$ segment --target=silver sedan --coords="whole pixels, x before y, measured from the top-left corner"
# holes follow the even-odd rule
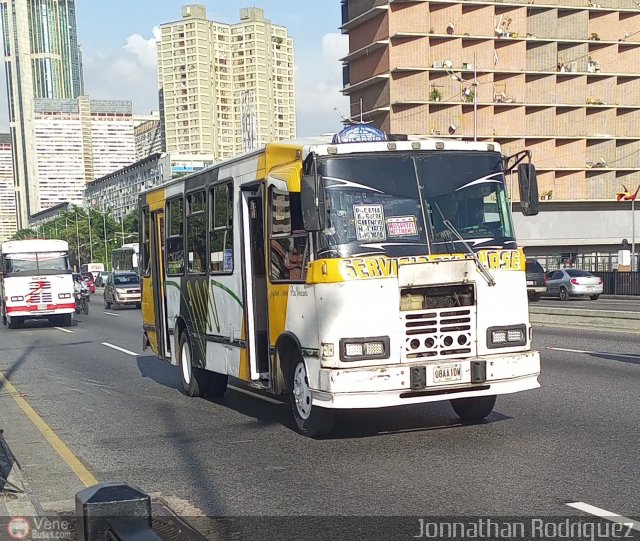
[[[593,300],[597,300],[599,296],[603,293],[603,280],[586,271],[577,269],[559,269],[559,270],[548,272],[545,276],[547,288],[546,296],[557,296],[562,300],[569,300],[570,297],[581,296],[588,296]]]

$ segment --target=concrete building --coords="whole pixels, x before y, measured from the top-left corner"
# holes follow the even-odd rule
[[[149,115],[134,115],[133,119],[134,123],[134,130],[136,153],[136,162],[154,154],[163,152],[163,144],[161,123],[159,111],[154,111]]]
[[[166,153],[158,153],[147,157],[128,166],[97,179],[87,184],[84,199],[84,206],[92,207],[102,212],[109,212],[115,220],[120,220],[130,213],[138,208],[138,196],[141,191],[149,189],[171,180],[173,176],[197,171],[213,164],[213,156],[192,156],[170,155]]]
[[[70,203],[64,202],[53,206],[34,214],[29,217],[28,227],[35,230],[38,232],[39,228],[71,211],[76,207]]]
[[[15,202],[15,194],[13,176],[13,165],[11,135],[6,133],[0,135],[0,242],[7,240],[13,236],[17,229]]]
[[[158,46],[158,64],[161,110],[167,151],[191,154],[213,153],[217,160],[224,159],[274,140],[295,138],[295,109],[293,43],[285,28],[271,23],[258,8],[240,9],[240,23],[228,24],[207,20],[205,7],[201,5],[189,5],[182,8],[182,20],[161,25],[161,36]]]
[[[75,0],[0,0],[0,16],[4,41],[4,55],[7,85],[10,129],[14,155],[14,171],[17,205],[18,227],[28,226],[28,215],[41,209],[38,193],[38,174],[36,161],[33,123],[34,99],[75,99],[83,93],[81,53],[77,41]]]
[[[36,167],[38,186],[39,211],[63,202],[82,203],[87,183],[135,162],[135,144],[131,102],[90,100],[85,95],[75,100],[35,100],[33,126],[34,134],[33,143],[37,158]]]
[[[359,116],[362,104],[363,117],[388,132],[430,134],[445,138],[492,140],[501,143],[505,155],[529,148],[538,171],[542,213],[536,217],[516,220],[517,230],[535,252],[558,253],[584,244],[586,251],[598,244],[604,251],[617,251],[622,238],[632,239],[630,213],[614,212],[619,220],[599,220],[600,206],[589,207],[580,202],[612,201],[624,185],[633,192],[640,182],[640,13],[637,0],[610,0],[604,4],[577,0],[510,0],[506,1],[458,0],[401,1],[397,0],[342,0],[342,32],[349,35],[349,53],[344,59],[344,93],[350,97],[352,116]],[[570,239],[564,235],[568,222],[585,224],[591,220],[602,227],[578,228]],[[516,182],[510,185],[512,197],[518,199]]]

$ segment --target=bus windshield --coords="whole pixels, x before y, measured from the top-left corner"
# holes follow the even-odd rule
[[[474,249],[515,247],[510,211],[505,186],[501,155],[495,152],[461,151],[435,151],[368,155],[355,154],[328,158],[321,161],[319,171],[324,181],[326,193],[327,220],[325,230],[317,236],[317,257],[349,257],[373,254],[387,255],[392,257],[466,251],[444,223],[446,219]]]
[[[4,255],[4,272],[8,274],[23,274],[28,275],[70,273],[71,269],[67,252],[42,252],[40,253],[10,253]]]

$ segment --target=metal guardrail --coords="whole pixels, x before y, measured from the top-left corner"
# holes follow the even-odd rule
[[[592,271],[594,275],[602,278],[604,289],[603,293],[613,295],[640,295],[640,272],[601,271]]]

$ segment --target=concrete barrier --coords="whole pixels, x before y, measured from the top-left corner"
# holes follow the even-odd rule
[[[555,326],[574,326],[603,328],[609,330],[619,330],[640,332],[640,312],[615,311],[611,310],[576,309],[539,306],[534,306],[530,305],[529,310],[531,323]]]

